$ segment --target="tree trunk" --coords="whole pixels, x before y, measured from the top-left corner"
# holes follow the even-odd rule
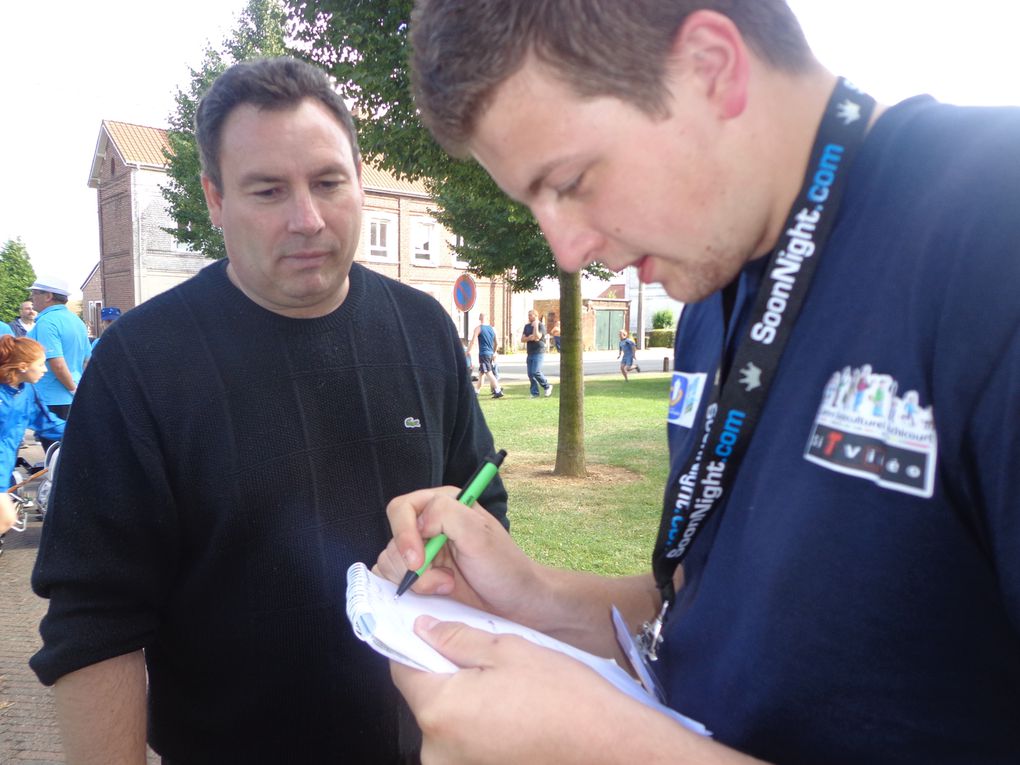
[[[559,270],[561,342],[558,442],[554,474],[581,477],[586,476],[586,467],[584,441],[584,394],[581,277],[579,273],[572,274]]]

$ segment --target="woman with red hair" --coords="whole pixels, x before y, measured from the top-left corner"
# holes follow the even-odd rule
[[[29,337],[16,338],[11,335],[0,335],[0,486],[9,487],[18,452],[26,427],[30,426],[38,434],[54,440],[63,438],[64,421],[55,416],[39,401],[33,386],[46,371],[44,347]],[[0,534],[5,532],[15,523],[15,512],[10,498],[4,493],[0,493]]]

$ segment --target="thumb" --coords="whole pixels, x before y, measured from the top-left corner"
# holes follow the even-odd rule
[[[493,664],[490,654],[499,638],[493,634],[471,627],[459,622],[441,621],[431,616],[424,615],[417,618],[414,624],[414,632],[438,652],[460,668],[470,668],[489,667]]]

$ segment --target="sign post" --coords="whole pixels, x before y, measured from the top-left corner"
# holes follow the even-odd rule
[[[469,334],[468,317],[468,313],[475,304],[477,293],[476,284],[470,275],[465,273],[460,276],[456,281],[453,289],[455,306],[463,313],[462,322],[462,339],[467,340]]]

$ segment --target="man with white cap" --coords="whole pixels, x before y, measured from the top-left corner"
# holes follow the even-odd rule
[[[48,373],[35,385],[40,399],[54,414],[66,420],[73,397],[84,368],[91,354],[91,349],[85,325],[80,319],[69,311],[66,305],[70,291],[65,280],[54,277],[38,278],[29,288],[34,309],[38,312],[35,324],[28,335],[44,346]],[[40,436],[40,442],[45,450],[54,442]]]

